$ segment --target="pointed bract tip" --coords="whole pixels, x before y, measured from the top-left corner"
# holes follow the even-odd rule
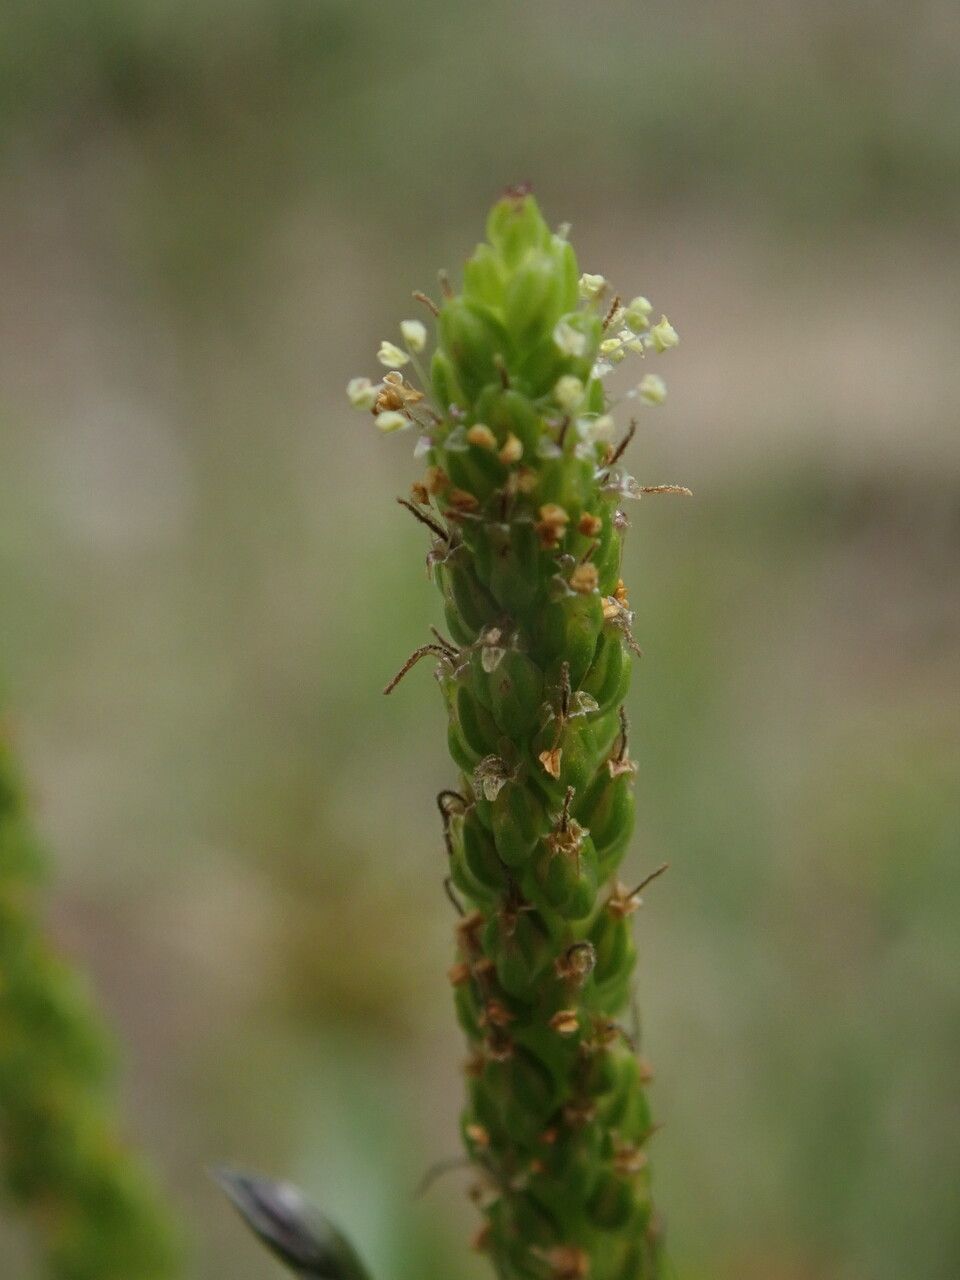
[[[221,1167],[212,1169],[210,1173],[259,1240],[282,1262],[297,1275],[312,1280],[367,1280],[367,1273],[347,1240],[306,1198],[300,1190],[290,1183],[274,1181],[258,1175]]]

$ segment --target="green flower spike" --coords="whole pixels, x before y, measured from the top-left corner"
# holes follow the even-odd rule
[[[107,1038],[81,979],[51,951],[42,929],[38,900],[47,860],[31,829],[5,725],[0,721],[0,1160],[3,1196],[28,1213],[36,1227],[50,1280],[168,1280],[178,1272],[174,1232],[151,1180],[120,1141],[109,1098],[110,1056]],[[0,1275],[8,1275],[0,1260]]]
[[[661,1275],[661,1229],[651,1201],[647,1146],[654,1127],[644,1090],[650,1076],[620,1020],[630,999],[635,955],[630,920],[640,896],[615,879],[633,827],[632,773],[623,703],[631,673],[632,615],[620,571],[625,502],[649,492],[688,493],[678,485],[642,486],[620,464],[635,425],[617,447],[602,378],[623,358],[655,356],[679,341],[666,318],[647,332],[650,303],[639,297],[624,308],[600,275],[581,273],[565,234],[552,234],[527,190],[517,189],[493,206],[484,242],[465,265],[463,293],[455,294],[444,276],[441,306],[417,294],[435,314],[438,343],[419,386],[398,370],[420,370],[421,330],[400,326],[405,351],[386,341],[379,357],[393,369],[377,387],[355,379],[349,398],[387,430],[415,429],[425,472],[403,503],[432,534],[428,564],[443,597],[447,631],[412,655],[386,692],[423,656],[432,656],[449,718],[449,747],[461,779],[438,797],[449,864],[447,890],[458,909],[457,959],[450,972],[457,1015],[470,1047],[462,1137],[479,1178],[475,1196],[484,1221],[476,1241],[504,1280],[650,1280]],[[650,377],[626,396],[643,405],[663,401],[663,380]]]

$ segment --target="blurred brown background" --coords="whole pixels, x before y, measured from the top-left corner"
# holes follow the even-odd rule
[[[406,437],[380,440],[342,399],[347,377],[375,371],[374,352],[441,265],[456,270],[480,234],[487,205],[507,182],[529,179],[552,221],[571,220],[582,265],[667,311],[684,341],[663,365],[671,398],[644,418],[633,461],[644,480],[689,483],[694,502],[649,499],[634,511],[629,573],[644,655],[631,696],[641,811],[632,868],[672,862],[640,917],[645,1048],[657,1068],[657,1181],[679,1277],[691,1280],[953,1280],[960,1272],[960,886],[958,781],[960,398],[960,11],[954,3],[529,3],[347,0],[6,0],[0,15],[0,656],[45,832],[60,862],[51,919],[64,948],[90,969],[124,1048],[129,1122],[186,1214],[195,1244],[190,1280],[256,1280],[274,1273],[205,1178],[204,1166],[228,1160],[295,1178],[347,1225],[383,1280],[482,1276],[459,1172],[414,1202],[413,1188],[432,1162],[455,1153],[461,1048],[445,982],[450,922],[433,794],[450,779],[439,700],[424,669],[385,701],[378,690],[437,615],[419,531],[390,501],[415,474]],[[32,1275],[22,1239],[9,1229],[0,1250]]]

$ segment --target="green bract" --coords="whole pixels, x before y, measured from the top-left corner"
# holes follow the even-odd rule
[[[50,1280],[167,1280],[177,1272],[173,1233],[151,1181],[120,1141],[107,1096],[110,1057],[105,1035],[82,982],[48,947],[40,922],[38,894],[47,861],[30,828],[8,738],[0,721],[0,1160],[4,1196],[28,1210],[39,1231]]]
[[[359,378],[350,384],[353,403],[418,429],[426,471],[406,505],[433,534],[429,563],[442,594],[448,633],[413,656],[432,655],[448,712],[450,753],[462,773],[456,790],[440,793],[452,896],[462,912],[457,929],[458,959],[451,972],[458,1018],[471,1046],[463,1137],[480,1179],[475,1198],[486,1221],[477,1239],[505,1280],[647,1280],[660,1274],[660,1232],[651,1202],[645,1145],[653,1130],[643,1086],[648,1075],[619,1019],[629,1001],[635,955],[628,921],[640,898],[613,880],[633,830],[632,774],[622,705],[630,679],[631,615],[620,571],[625,501],[647,491],[620,468],[601,378],[620,358],[668,349],[677,336],[665,318],[645,338],[645,298],[622,309],[597,274],[581,277],[570,243],[549,229],[530,194],[519,190],[498,201],[488,220],[486,239],[466,265],[461,295],[445,285],[427,386],[419,387],[394,371],[372,394]]]

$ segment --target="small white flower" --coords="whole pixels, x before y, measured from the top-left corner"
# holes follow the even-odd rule
[[[449,452],[456,452],[458,453],[467,452],[469,448],[466,429],[462,423],[452,429],[444,442],[444,448]]]
[[[566,356],[579,357],[585,353],[587,340],[585,335],[577,330],[565,320],[560,320],[553,330],[553,340],[560,352]]]
[[[602,340],[599,346],[599,351],[604,354],[608,354],[619,349],[621,342],[621,338],[610,338]]]
[[[398,369],[405,365],[409,362],[410,356],[394,344],[388,341],[383,341],[376,356],[380,362],[388,368]]]
[[[355,377],[348,382],[346,390],[348,398],[352,406],[360,410],[369,410],[373,408],[377,398],[377,389],[370,379],[365,377]]]
[[[590,301],[600,298],[607,286],[607,282],[604,276],[596,274],[583,273],[579,281],[579,292],[582,299]]]
[[[641,400],[648,405],[662,405],[666,399],[667,391],[666,385],[659,375],[651,373],[644,376],[639,383],[637,388]]]
[[[544,435],[539,438],[536,450],[537,456],[543,459],[552,460],[562,456],[562,451],[559,445],[548,436]]]
[[[381,413],[375,419],[378,429],[384,433],[391,433],[408,428],[412,425],[409,419],[399,412],[387,410]]]
[[[649,328],[649,317],[652,312],[652,305],[646,297],[638,296],[631,300],[624,314],[624,322],[635,332],[641,332]]]
[[[418,353],[422,352],[426,344],[427,332],[425,325],[418,320],[411,319],[400,322],[400,330],[404,343],[411,352]]]
[[[606,441],[612,438],[615,424],[611,415],[605,414],[594,418],[586,417],[579,418],[576,423],[577,433],[583,441],[591,444],[601,441]]]
[[[569,411],[575,409],[580,403],[583,397],[584,388],[581,380],[571,375],[564,375],[557,382],[554,388],[554,398],[561,407]]]
[[[662,315],[659,321],[650,329],[649,338],[651,344],[657,351],[661,353],[678,345],[680,337],[665,315]]]

